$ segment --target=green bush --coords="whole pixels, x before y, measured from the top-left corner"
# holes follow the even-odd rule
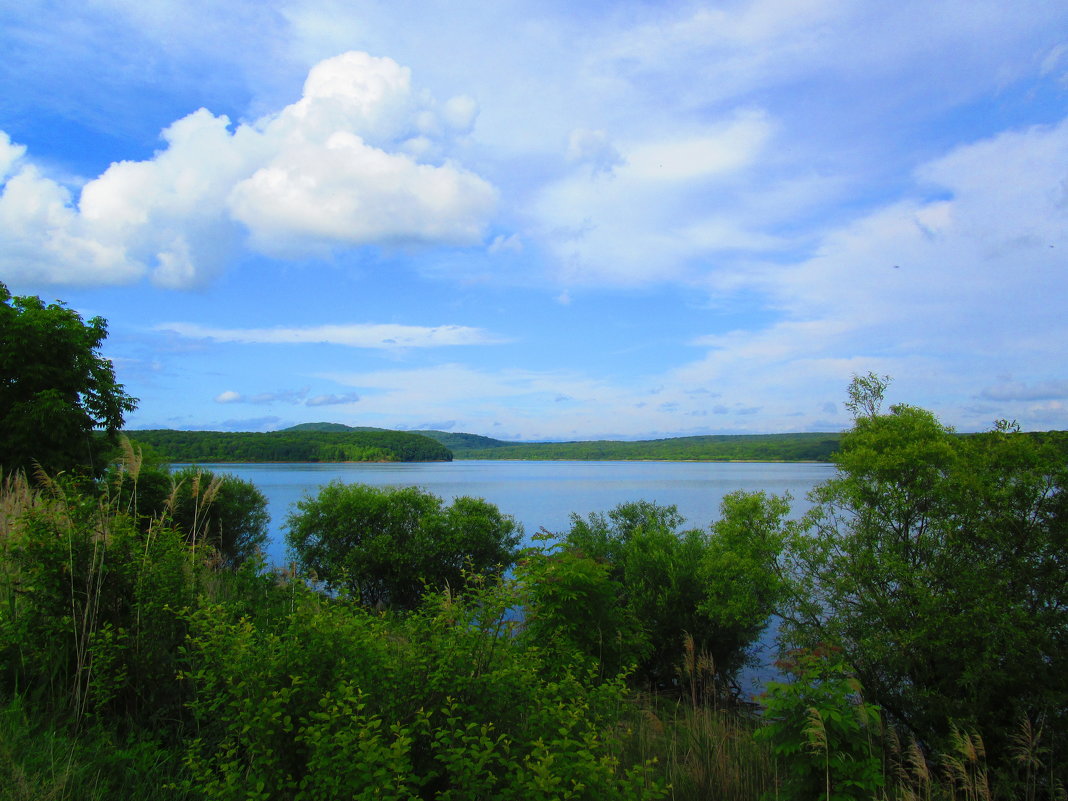
[[[547,681],[539,652],[510,636],[507,611],[517,597],[511,586],[492,583],[463,599],[432,593],[418,610],[408,615],[377,614],[347,601],[322,597],[293,584],[293,613],[271,626],[216,606],[193,615],[188,670],[184,673],[200,735],[189,746],[190,788],[197,788],[209,799],[346,799],[353,798],[530,799],[535,798],[618,799],[658,798],[663,795],[644,766],[625,766],[619,762],[620,736],[610,725],[619,715],[625,692],[618,682],[592,682],[568,673]]]
[[[636,668],[635,681],[658,690],[676,686],[684,642],[689,638],[697,651],[707,653],[714,662],[718,683],[729,683],[746,661],[748,649],[761,633],[783,592],[784,583],[776,569],[779,553],[792,524],[787,523],[788,501],[761,493],[736,493],[725,498],[721,507],[722,518],[709,531],[679,530],[684,521],[676,508],[642,501],[623,504],[607,513],[572,518],[572,525],[555,551],[531,552],[521,570],[530,588],[526,608],[532,638],[570,644],[571,650],[600,662],[607,676],[629,666]]]
[[[513,564],[521,530],[514,520],[483,499],[460,497],[447,506],[441,499],[419,488],[383,488],[334,482],[322,488],[316,497],[304,497],[288,517],[286,538],[302,570],[332,589],[346,591],[367,605],[409,610],[418,606],[426,588],[462,590],[466,575],[494,576]]]
[[[0,586],[0,684],[7,693],[21,692],[43,700],[57,712],[66,712],[79,721],[91,716],[107,720],[169,726],[182,715],[182,700],[174,678],[178,652],[187,631],[179,610],[196,602],[197,571],[180,533],[163,525],[141,532],[128,516],[62,482],[50,482],[47,494],[31,489],[22,478],[14,478],[4,487],[4,505],[19,507],[0,524],[2,543]]]
[[[172,473],[165,466],[141,464],[139,451],[127,444],[127,451],[121,463],[113,466],[101,483],[103,490],[111,496],[116,507],[125,510],[136,519],[143,531],[164,521],[181,531],[193,548],[214,548],[224,567],[235,569],[258,552],[266,541],[269,518],[266,498],[253,483],[225,473],[219,474],[196,467],[187,467]]]
[[[774,797],[807,801],[818,798],[828,801],[865,801],[876,797],[885,782],[882,769],[879,707],[863,700],[859,683],[847,670],[834,650],[797,651],[779,666],[793,678],[787,682],[769,682],[761,699],[764,707],[764,726],[756,731],[755,738],[770,742],[786,771],[783,784]]]
[[[1068,567],[1068,472],[1063,457],[1036,444],[1035,440],[1007,429],[960,439],[924,410],[898,404],[886,414],[860,418],[843,440],[838,476],[815,490],[811,530],[793,540],[790,549],[791,569],[799,579],[784,631],[790,642],[810,647],[822,639],[839,645],[868,692],[893,719],[936,748],[948,743],[952,723],[982,731],[993,753],[1008,754],[1008,737],[1022,717],[1045,714],[1051,736],[1062,740],[1068,733],[1068,587],[1063,578]]]

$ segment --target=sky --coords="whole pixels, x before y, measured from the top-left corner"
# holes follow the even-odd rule
[[[0,5],[0,279],[16,295],[35,295],[109,321],[103,352],[138,405],[126,427],[262,431],[308,422],[478,433],[507,440],[637,439],[701,434],[839,431],[852,423],[843,401],[853,374],[891,375],[887,401],[920,405],[960,431],[984,430],[1003,417],[1028,430],[1068,429],[1068,4],[1051,0],[729,0],[718,2],[389,0],[23,0]]]

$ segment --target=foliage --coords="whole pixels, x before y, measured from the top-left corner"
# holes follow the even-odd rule
[[[5,780],[0,786],[0,798],[4,801],[109,801],[114,798],[129,801],[153,801],[160,798],[160,787],[178,778],[182,765],[174,754],[143,733],[137,738],[124,738],[101,726],[95,726],[75,736],[66,731],[61,720],[43,719],[28,708],[25,698],[17,695],[4,706],[0,706],[0,774]],[[171,792],[164,797],[180,801],[187,796]]]
[[[674,687],[682,644],[687,635],[714,660],[720,680],[730,680],[745,661],[746,650],[760,634],[779,597],[781,580],[773,570],[785,535],[786,500],[736,492],[725,499],[721,508],[723,518],[708,532],[697,530],[678,531],[684,522],[676,508],[643,501],[623,504],[608,513],[574,517],[557,553],[530,553],[522,572],[530,586],[527,614],[534,638],[552,637],[596,661],[610,674],[634,663],[636,679],[652,688]]]
[[[410,610],[418,605],[426,587],[462,589],[466,575],[494,576],[513,564],[521,530],[513,519],[482,499],[459,497],[446,507],[443,500],[419,488],[383,488],[334,482],[320,489],[318,496],[299,500],[287,521],[287,541],[302,568],[330,588],[350,592],[366,604]]]
[[[0,692],[46,697],[55,712],[70,715],[78,723],[91,718],[132,721],[145,725],[182,717],[182,698],[173,680],[178,650],[185,636],[185,626],[176,610],[195,602],[196,570],[179,532],[164,526],[154,526],[142,533],[126,515],[61,481],[50,481],[47,490],[34,490],[19,476],[8,478],[3,489],[4,516],[0,524]]]
[[[864,377],[854,374],[853,379],[847,389],[848,400],[844,404],[853,416],[855,420],[862,417],[876,417],[881,411],[887,389],[891,381],[890,376],[881,376],[869,371]]]
[[[781,797],[803,801],[820,798],[829,801],[864,800],[874,798],[884,783],[881,760],[879,706],[863,701],[860,683],[850,675],[833,650],[797,651],[780,666],[794,678],[787,682],[769,682],[763,700],[765,726],[756,732],[757,739],[769,741],[786,771]]]
[[[122,461],[113,465],[101,483],[104,491],[112,497],[115,504],[133,517],[144,532],[164,521],[183,533],[187,541],[194,549],[207,547],[215,551],[225,568],[234,569],[256,554],[266,541],[269,518],[266,498],[253,483],[225,473],[218,474],[196,467],[187,467],[172,473],[166,467],[142,463],[141,450],[124,439],[125,456]]]
[[[712,526],[712,534],[699,566],[705,593],[697,611],[707,622],[708,635],[705,644],[721,673],[732,676],[744,665],[748,650],[764,631],[772,614],[778,609],[792,582],[780,569],[780,556],[788,540],[800,530],[796,522],[788,520],[790,495],[778,496],[761,492],[737,491],[726,495],[721,503],[720,517]]]
[[[235,617],[224,607],[207,608],[194,616],[189,669],[182,676],[192,687],[200,735],[189,745],[190,787],[199,789],[207,799],[478,799],[656,799],[664,794],[643,766],[627,768],[618,759],[622,734],[609,725],[619,714],[624,689],[618,682],[590,683],[570,673],[547,681],[541,655],[508,635],[507,609],[517,600],[508,585],[491,583],[464,601],[445,593],[431,594],[417,612],[408,616],[378,615],[340,599],[326,599],[294,584],[294,612],[270,628],[255,618]]]
[[[272,432],[238,432],[143,430],[127,432],[132,439],[151,446],[170,462],[328,462],[371,461],[394,462],[423,461],[451,461],[452,455],[448,448],[427,437],[414,433],[376,429],[356,429],[348,431],[287,430]]]
[[[895,404],[886,415],[860,416],[843,441],[838,476],[815,490],[811,533],[792,539],[789,561],[799,580],[785,629],[791,641],[803,645],[825,640],[839,644],[871,697],[927,744],[947,743],[951,721],[983,731],[996,753],[1008,753],[1004,739],[1022,716],[1046,714],[1051,735],[1064,741],[1068,703],[1068,531],[1067,473],[1064,456],[1003,424],[986,435],[958,438],[926,410]]]
[[[710,435],[638,441],[594,441],[547,443],[514,443],[480,437],[475,441],[460,439],[471,435],[461,435],[444,432],[426,431],[421,433],[447,444],[457,459],[597,460],[804,461],[828,461],[838,446],[839,435],[835,433],[806,433],[759,435]]]
[[[620,586],[612,577],[612,567],[608,562],[592,558],[575,549],[565,548],[535,548],[528,551],[519,563],[517,574],[526,592],[522,603],[524,620],[522,635],[525,641],[538,644],[554,654],[554,662],[564,667],[583,667],[595,671],[602,677],[613,676],[629,670],[645,658],[650,650],[649,638],[631,607],[620,603]]]
[[[0,466],[6,471],[31,468],[35,461],[48,472],[97,467],[98,442],[93,430],[102,429],[110,438],[122,427],[124,414],[133,410],[136,402],[115,379],[112,363],[98,352],[107,334],[106,321],[94,316],[86,324],[78,314],[60,303],[46,304],[38,297],[13,297],[0,282]]]

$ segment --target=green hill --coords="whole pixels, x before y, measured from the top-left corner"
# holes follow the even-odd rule
[[[790,433],[761,435],[716,435],[681,437],[636,441],[615,441],[607,440],[543,443],[512,443],[484,438],[489,443],[473,442],[468,445],[457,439],[446,442],[457,459],[595,460],[750,461],[828,461],[838,447],[840,435],[836,433]],[[436,432],[422,432],[433,437]]]
[[[433,439],[446,446],[455,453],[459,452],[480,451],[517,445],[516,444],[476,434],[447,432],[432,430],[420,430],[414,432]]]
[[[165,460],[175,462],[341,462],[364,461],[406,462],[415,461],[452,461],[453,455],[447,447],[429,437],[413,433],[370,428],[354,429],[343,426],[339,429],[299,428],[273,432],[231,432],[152,430],[137,430],[125,432],[131,440],[149,445]],[[340,424],[309,424],[315,426]]]
[[[361,430],[344,424],[325,422],[317,422],[315,423],[305,423],[292,426],[281,430],[289,432],[344,432]]]
[[[445,461],[454,459],[734,461],[828,461],[839,446],[839,433],[798,433],[751,435],[708,435],[632,441],[600,440],[564,442],[510,442],[475,434],[434,430],[400,431],[327,422],[299,424],[278,432],[199,432],[160,430],[126,432],[132,439],[152,446],[165,459],[184,462],[239,461]]]

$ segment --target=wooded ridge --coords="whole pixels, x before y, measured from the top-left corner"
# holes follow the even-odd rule
[[[179,462],[303,462],[501,460],[553,460],[604,461],[623,460],[802,462],[829,462],[838,450],[841,437],[840,432],[689,436],[633,441],[601,440],[562,442],[510,442],[475,434],[434,430],[400,431],[371,427],[352,427],[337,423],[306,423],[275,432],[246,432],[135,430],[125,432],[133,441],[149,446],[164,460]],[[1051,431],[1028,434],[1039,441],[1050,442],[1068,453],[1068,432]]]

